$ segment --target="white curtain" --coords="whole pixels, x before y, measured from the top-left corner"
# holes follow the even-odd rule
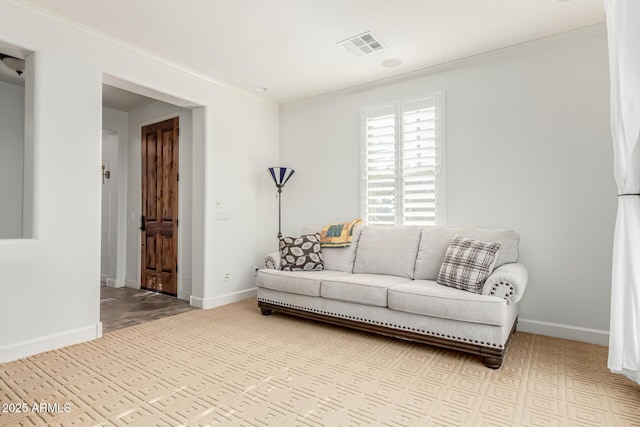
[[[608,366],[611,371],[623,374],[634,381],[640,383],[640,143],[640,0],[605,0],[607,19],[611,88],[611,125],[614,147],[614,171],[618,189],[618,211],[614,239],[610,333]]]

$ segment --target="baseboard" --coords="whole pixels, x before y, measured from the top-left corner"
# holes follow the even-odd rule
[[[101,274],[100,279],[100,280],[102,283],[106,283],[108,279],[108,275],[104,274]]]
[[[192,295],[190,298],[190,305],[203,309],[209,309],[240,301],[250,298],[257,298],[257,288],[254,287],[249,289],[232,293],[210,298],[199,298]]]
[[[106,280],[106,286],[114,288],[120,288],[125,286],[125,283],[122,281],[117,280],[108,278]]]
[[[584,342],[605,346],[609,345],[609,333],[608,331],[585,328],[533,320],[519,318],[517,330],[519,331],[554,337]]]
[[[92,340],[102,336],[102,323],[98,322],[97,324],[57,334],[50,335],[16,343],[5,346],[0,346],[0,363],[8,362],[40,353]]]
[[[126,279],[124,285],[125,287],[135,289],[140,289],[139,283],[137,281],[131,280]]]

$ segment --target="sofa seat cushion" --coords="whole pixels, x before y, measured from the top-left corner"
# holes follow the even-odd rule
[[[390,287],[410,282],[410,279],[394,276],[371,274],[352,274],[331,278],[327,278],[322,280],[320,291],[320,296],[324,298],[357,303],[373,306],[387,307],[387,294]]]
[[[508,320],[506,300],[495,296],[476,294],[438,284],[434,281],[426,280],[415,280],[411,282],[396,285],[390,288],[388,294],[388,307],[394,310],[461,321],[500,326],[504,326]]]
[[[312,296],[320,296],[320,285],[322,280],[346,275],[350,274],[342,272],[329,270],[317,271],[285,271],[269,269],[263,269],[258,271],[256,282],[256,286],[291,293]]]

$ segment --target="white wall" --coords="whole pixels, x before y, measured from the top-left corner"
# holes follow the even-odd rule
[[[353,219],[359,215],[359,107],[445,90],[446,96],[446,226],[470,225],[513,228],[521,235],[521,261],[529,268],[530,282],[520,310],[520,329],[597,342],[606,345],[609,317],[612,240],[616,209],[616,189],[613,177],[613,158],[609,122],[609,87],[606,31],[601,28],[529,44],[442,68],[422,77],[375,87],[366,87],[281,106],[281,165],[295,168],[296,173],[283,191],[283,233],[296,233],[307,223],[319,224]]]
[[[118,136],[103,129],[102,144],[102,165],[104,166],[103,173],[109,173],[109,178],[104,177],[102,183],[101,189],[102,193],[102,214],[101,219],[102,223],[101,238],[101,281],[105,281],[107,285],[114,286],[116,279],[118,232],[119,192],[119,183],[121,176],[119,169],[118,154]]]
[[[23,194],[23,163],[25,118],[24,114],[25,98],[25,91],[23,87],[0,81],[0,213],[0,239],[22,238]]]
[[[28,121],[34,125],[28,133],[33,139],[33,223],[31,239],[0,240],[0,325],[14,325],[0,332],[0,362],[101,336],[99,317],[101,143],[102,127],[101,89],[104,76],[133,83],[184,101],[185,106],[199,107],[194,118],[194,172],[200,180],[193,183],[194,223],[200,226],[196,244],[200,251],[194,263],[194,293],[198,292],[196,302],[208,307],[251,294],[254,284],[252,269],[260,255],[268,250],[263,238],[262,221],[274,219],[273,212],[260,204],[269,187],[266,179],[257,174],[278,161],[278,107],[251,94],[220,85],[194,73],[160,61],[151,55],[120,45],[106,37],[97,37],[60,19],[53,19],[37,8],[12,2],[0,1],[0,14],[3,18],[0,40],[36,52],[28,61],[34,64],[34,109]],[[232,211],[232,219],[223,223],[215,221],[215,198],[221,198]],[[225,283],[222,278],[226,270],[232,273],[233,280]]]
[[[105,187],[109,185],[116,200],[112,203],[110,215],[110,239],[108,261],[109,266],[106,275],[106,285],[113,287],[123,287],[125,283],[126,259],[127,252],[126,247],[126,234],[127,186],[128,180],[127,176],[128,156],[128,113],[108,108],[103,108],[102,117],[103,135],[106,133],[112,136],[117,141],[117,156],[115,160],[117,172],[113,173],[109,181],[102,185],[103,193]],[[102,222],[105,227],[104,206],[103,208]],[[104,139],[103,141],[103,158],[104,156]],[[105,243],[103,237],[103,252]],[[103,253],[101,258],[105,258]]]

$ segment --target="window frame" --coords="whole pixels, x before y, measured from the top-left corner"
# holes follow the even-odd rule
[[[370,110],[393,106],[395,127],[394,142],[396,150],[395,163],[395,184],[396,194],[402,194],[403,185],[401,172],[402,152],[402,131],[396,131],[402,123],[403,104],[427,98],[434,98],[436,117],[436,141],[435,190],[436,199],[435,224],[431,225],[446,226],[446,181],[445,177],[446,143],[446,91],[438,91],[421,95],[397,99],[391,101],[362,106],[359,113],[359,152],[360,192],[359,196],[360,216],[367,225],[368,220],[366,199],[367,195],[367,128],[366,124],[367,114]],[[396,197],[394,226],[404,226],[403,205],[403,200],[401,196],[399,201]]]

